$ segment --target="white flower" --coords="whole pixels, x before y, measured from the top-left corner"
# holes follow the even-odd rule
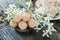
[[[38,7],[42,6],[41,2],[40,1],[41,0],[36,1],[35,5]]]
[[[53,27],[53,23],[48,23],[48,28],[45,32],[45,30],[42,31],[44,32],[42,36],[44,37],[45,36],[49,37],[50,36],[47,34],[52,34],[52,31],[56,31]]]
[[[30,7],[32,2],[31,1],[31,0],[28,1],[27,0],[25,4],[28,6],[27,9],[31,8]]]
[[[39,13],[44,15],[46,12],[46,11],[45,7],[39,7],[39,9],[36,9],[35,12]]]
[[[37,0],[35,4],[37,7],[45,6],[47,1],[48,0]]]
[[[5,14],[7,14],[7,18],[5,19],[9,21],[13,16],[17,14],[21,14],[22,10],[21,12],[20,8],[16,8],[18,7],[13,4],[11,4],[10,6],[9,4],[9,8],[6,10]]]

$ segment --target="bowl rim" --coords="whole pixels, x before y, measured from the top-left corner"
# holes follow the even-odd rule
[[[17,31],[22,32],[28,32],[35,29],[32,28],[23,30],[18,29],[20,28],[15,28]]]

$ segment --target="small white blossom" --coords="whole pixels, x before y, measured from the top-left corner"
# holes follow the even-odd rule
[[[5,14],[7,14],[6,20],[8,20],[9,21],[13,16],[17,14],[21,14],[22,10],[21,12],[20,8],[16,8],[18,7],[13,4],[11,4],[10,6],[9,4],[9,8],[6,10]]]
[[[39,9],[35,9],[35,12],[37,12],[44,15],[46,12],[45,7],[39,7]]]

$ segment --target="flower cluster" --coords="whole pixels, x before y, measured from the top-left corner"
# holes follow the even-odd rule
[[[60,2],[59,2],[56,0],[37,0],[35,4],[36,6],[33,16],[33,17],[36,21],[36,28],[34,29],[40,30],[43,29],[43,31],[44,34],[42,36],[48,35],[46,36],[49,37],[48,33],[49,34],[52,34],[52,31],[56,31],[53,27],[53,23],[50,22],[50,20],[53,20],[60,19],[60,17],[57,17],[60,15],[60,11],[59,13],[60,9],[59,9],[60,5],[59,7]],[[46,28],[47,26],[47,29],[44,29],[42,28]],[[39,27],[40,24],[40,29]],[[58,15],[57,16],[57,14],[58,14]]]
[[[15,22],[20,22],[19,24],[19,28],[23,30],[23,29],[26,29],[27,25],[26,23],[28,23],[29,27],[32,28],[33,27],[33,29],[35,29],[37,31],[43,29],[43,35],[42,36],[46,36],[49,37],[49,35],[48,34],[52,34],[52,31],[56,31],[53,26],[54,24],[50,22],[50,20],[56,20],[56,19],[60,19],[60,16],[59,15],[60,15],[60,1],[59,0],[38,0],[36,1],[33,9],[34,9],[34,11],[30,10],[31,8],[32,1],[30,0],[29,1],[25,1],[26,2],[25,5],[26,5],[26,8],[17,8],[17,6],[16,6],[14,4],[13,5],[9,5],[9,8],[7,9],[7,12],[4,12],[7,13],[8,16],[7,16],[7,18],[6,18],[9,22],[11,19],[14,19],[12,22],[15,21]],[[21,14],[20,16],[16,16],[17,14]],[[22,15],[25,15],[23,16],[23,19],[21,18],[22,17]],[[29,15],[31,16],[31,18],[29,17]],[[25,14],[27,12],[28,14]],[[16,26],[15,24],[17,24],[15,23],[14,25]],[[13,17],[15,17],[15,19]],[[28,14],[30,14],[28,15]],[[59,14],[57,15],[57,14]],[[18,18],[18,17],[20,17]],[[31,18],[33,18],[31,19]],[[18,20],[18,19],[20,19]],[[25,24],[23,25],[23,24]],[[16,17],[15,16],[16,16]],[[30,19],[29,18],[30,18]],[[27,20],[28,20],[28,21]],[[22,21],[22,22],[21,22]],[[27,21],[27,22],[26,21]],[[21,26],[22,25],[22,26]],[[35,26],[35,27],[34,26]]]

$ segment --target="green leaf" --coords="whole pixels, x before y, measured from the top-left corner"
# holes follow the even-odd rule
[[[13,24],[16,22],[12,19],[11,18],[10,23],[14,23]]]
[[[12,12],[12,16],[15,16],[17,14],[13,13]]]

